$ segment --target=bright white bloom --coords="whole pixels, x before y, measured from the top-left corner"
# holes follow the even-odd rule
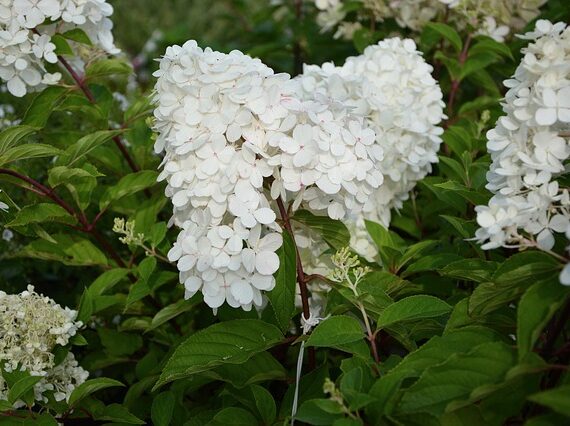
[[[569,136],[570,122],[570,29],[563,23],[553,24],[547,21],[538,20],[534,31],[520,37],[532,41],[522,52],[524,56],[513,78],[504,82],[508,89],[503,106],[505,115],[498,120],[496,127],[488,132],[488,149],[491,154],[492,163],[487,174],[487,188],[494,193],[488,205],[476,207],[479,228],[475,236],[486,250],[499,247],[523,247],[534,246],[544,250],[552,250],[555,244],[555,233],[564,233],[570,237],[570,195],[559,179],[566,175],[566,163],[570,155]],[[566,284],[568,271],[566,267],[561,275],[561,281]]]
[[[82,325],[81,321],[76,321],[77,312],[60,306],[51,299],[35,292],[33,286],[28,286],[27,290],[19,294],[9,295],[0,290],[0,362],[4,370],[11,371],[18,369],[43,378],[34,388],[37,401],[47,402],[46,392],[52,392],[56,400],[68,399],[74,388],[86,380],[88,373],[79,366],[70,352],[67,357],[61,364],[55,366],[53,350],[56,345],[66,346],[70,339]],[[6,389],[6,385],[0,374],[0,400]]]
[[[432,164],[436,163],[443,130],[437,125],[444,117],[442,95],[439,85],[431,75],[432,67],[425,62],[412,39],[393,38],[382,41],[376,45],[367,47],[361,56],[349,58],[342,67],[336,67],[330,63],[320,66],[306,66],[302,78],[304,90],[328,100],[331,104],[350,105],[354,113],[363,117],[364,123],[353,121],[343,133],[349,144],[353,144],[356,153],[365,153],[372,161],[374,171],[377,167],[380,172],[364,178],[375,188],[370,196],[366,191],[373,189],[361,186],[362,192],[353,194],[356,202],[365,202],[363,212],[353,216],[349,226],[353,232],[353,248],[368,259],[375,255],[374,246],[363,241],[367,234],[364,225],[364,218],[389,226],[391,208],[400,208],[409,195],[410,190],[431,171]],[[311,208],[320,208],[324,200],[308,190],[305,196]],[[348,170],[358,175],[368,167],[364,162]],[[344,206],[329,205],[329,209],[343,211]]]
[[[4,80],[10,93],[18,97],[24,96],[28,91],[57,83],[62,76],[58,73],[51,74],[46,71],[45,63],[56,63],[55,45],[50,38],[57,32],[62,33],[77,28],[82,29],[90,38],[93,44],[112,54],[119,52],[113,44],[112,23],[109,18],[113,11],[112,7],[104,0],[1,0],[0,5],[0,79]]]
[[[281,244],[273,200],[279,197],[292,202],[294,210],[302,205],[335,219],[342,219],[361,212],[384,181],[379,161],[383,156],[374,131],[364,116],[364,111],[355,111],[352,104],[325,90],[316,90],[316,80],[302,76],[292,79],[287,74],[277,74],[259,61],[236,51],[226,54],[199,48],[193,40],[181,46],[170,47],[161,61],[156,88],[156,128],[159,134],[154,150],[165,153],[160,179],[167,179],[166,195],[172,199],[174,214],[172,222],[183,229],[170,255],[170,260],[177,261],[188,297],[201,290],[207,303],[215,309],[224,302],[247,309],[262,304],[261,291],[273,289],[273,275],[279,265],[275,252]]]

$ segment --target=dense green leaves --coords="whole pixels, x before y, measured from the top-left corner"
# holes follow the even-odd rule
[[[160,386],[168,382],[200,372],[205,371],[221,364],[239,364],[245,362],[252,356],[267,349],[281,340],[282,334],[276,327],[258,320],[243,319],[245,320],[236,320],[219,323],[197,332],[191,336],[178,347],[168,361],[155,387]]]
[[[326,216],[316,216],[305,210],[298,210],[292,218],[296,222],[297,222],[308,227],[313,231],[322,236],[323,238],[333,249],[337,250],[349,245],[350,237],[349,231],[343,223],[339,221],[330,219]]]

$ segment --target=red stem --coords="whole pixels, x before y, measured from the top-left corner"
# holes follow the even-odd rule
[[[315,279],[316,277],[309,275],[308,277],[304,272],[298,248],[294,239],[294,235],[289,215],[280,196],[276,201],[285,228],[291,235],[295,249],[296,255],[296,259],[297,281],[299,285],[300,292],[302,303],[303,315],[306,320],[310,317],[309,298],[307,286],[308,278]],[[313,347],[309,347],[309,367],[312,371],[316,365],[315,352]]]
[[[63,66],[69,73],[77,85],[87,98],[92,104],[96,104],[96,100],[93,94],[86,83],[84,78],[79,75],[67,61],[67,60],[60,55],[58,55],[58,59]],[[140,170],[139,168],[118,136],[114,136],[112,139],[119,150],[129,165],[132,171],[136,172]]]
[[[460,85],[460,81],[456,79],[452,79],[451,84],[451,89],[449,95],[447,106],[449,115],[446,125],[450,122],[453,116],[453,112],[454,102],[458,92]],[[468,51],[472,39],[472,35],[468,35],[458,59],[461,67],[464,64],[468,57]]]
[[[3,174],[11,176],[28,183],[32,188],[25,188],[27,189],[44,196],[50,199],[68,212],[69,214],[77,219],[81,225],[81,227],[74,227],[74,228],[93,236],[117,264],[119,266],[124,268],[126,266],[124,262],[113,248],[94,227],[95,221],[90,223],[83,212],[78,212],[64,200],[58,196],[52,188],[48,187],[29,177],[13,170],[0,168],[0,174]]]

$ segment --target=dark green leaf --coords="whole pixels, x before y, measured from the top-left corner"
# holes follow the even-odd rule
[[[70,397],[68,402],[69,406],[73,406],[83,399],[92,394],[100,390],[112,387],[119,387],[124,386],[121,382],[108,378],[100,377],[102,378],[97,378],[88,380],[76,387],[73,391]]]
[[[398,322],[416,320],[420,319],[438,317],[447,314],[451,311],[451,306],[442,300],[432,296],[424,295],[413,295],[400,300],[388,306],[380,315],[377,322],[377,328],[385,328]]]
[[[116,201],[123,197],[127,196],[148,188],[155,184],[158,174],[156,171],[148,170],[137,172],[125,176],[117,183],[106,191],[101,198],[99,204],[101,210],[105,209],[114,201]]]
[[[342,315],[328,318],[322,322],[314,329],[306,342],[307,346],[324,347],[331,347],[360,340],[364,338],[364,333],[361,325],[355,318]]]
[[[298,210],[291,219],[308,227],[313,231],[322,236],[329,246],[336,250],[349,246],[350,238],[350,234],[347,228],[341,221],[333,220],[325,216],[316,216],[305,210]]]
[[[277,321],[283,333],[290,327],[290,322],[295,312],[296,267],[296,251],[293,239],[287,230],[283,230],[283,244],[279,251],[280,266],[276,276],[276,284],[274,289],[267,294]]]
[[[201,330],[192,335],[179,346],[168,361],[155,388],[159,387],[171,381],[205,371],[225,363],[236,364],[244,363],[255,354],[264,351],[280,341],[283,337],[280,331],[275,326],[258,320],[244,319],[222,322]]]
[[[152,403],[151,412],[151,416],[153,425],[158,426],[166,426],[170,425],[174,414],[175,401],[175,397],[173,393],[169,391],[165,391],[155,396]]]

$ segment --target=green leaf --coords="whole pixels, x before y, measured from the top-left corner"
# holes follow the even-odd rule
[[[495,54],[488,51],[477,53],[469,56],[467,60],[463,65],[460,72],[460,80],[462,80],[466,77],[476,72],[484,69],[490,65],[498,61],[499,57]]]
[[[536,251],[528,251],[513,255],[500,265],[489,282],[480,283],[469,298],[469,314],[484,315],[505,305],[518,298],[529,287],[536,282],[559,276],[559,262],[548,254]]]
[[[354,45],[358,52],[362,53],[366,47],[374,43],[374,33],[367,28],[358,28],[354,33],[352,39]]]
[[[442,275],[451,277],[456,279],[480,282],[490,281],[499,266],[499,262],[488,261],[480,259],[463,259],[451,263],[444,267],[439,271]]]
[[[62,35],[58,34],[55,34],[51,36],[50,42],[54,44],[55,48],[54,52],[58,55],[73,55],[74,53],[67,41]]]
[[[459,195],[474,205],[480,205],[487,204],[490,197],[490,195],[486,193],[482,193],[471,189],[455,181],[446,181],[446,182],[435,184],[434,186],[441,189],[452,192]]]
[[[118,283],[123,279],[129,274],[129,269],[115,268],[101,274],[89,287],[89,291],[95,296],[101,295],[110,290]]]
[[[334,421],[343,417],[344,415],[342,408],[336,401],[325,399],[312,399],[305,402],[301,405],[295,418],[297,420],[312,425],[332,425]]]
[[[364,332],[359,322],[354,318],[342,315],[338,315],[329,318],[320,323],[312,332],[306,342],[306,346],[323,347],[332,347],[360,340],[364,338]]]
[[[32,102],[25,115],[22,124],[37,128],[41,128],[45,127],[51,114],[66,97],[70,93],[69,89],[59,86],[49,86],[37,95]]]
[[[40,376],[25,376],[19,380],[12,386],[10,386],[8,393],[8,401],[13,404],[24,396],[27,392],[32,390],[35,384],[36,384],[44,377]]]
[[[40,203],[37,204],[26,206],[17,212],[16,217],[5,226],[10,227],[25,226],[33,223],[58,222],[68,224],[72,224],[76,222],[75,218],[68,213],[64,208],[56,204],[50,203]]]
[[[154,426],[166,426],[170,425],[173,417],[175,405],[175,397],[172,391],[167,391],[159,394],[154,397],[151,408],[151,418]]]
[[[394,272],[398,263],[403,263],[398,259],[401,259],[406,248],[406,243],[401,237],[394,232],[377,223],[366,220],[365,223],[366,228],[370,236],[378,248],[380,258],[385,267]]]
[[[5,400],[0,400],[0,413],[6,411],[12,411],[14,408],[12,404]]]
[[[230,407],[223,409],[218,413],[217,413],[211,421],[206,424],[206,426],[248,426],[257,425],[258,423],[255,417],[248,411],[242,408],[234,407]]]
[[[556,412],[566,416],[570,416],[570,385],[565,385],[542,392],[537,393],[528,397],[529,400],[550,408]]]
[[[273,424],[276,418],[276,406],[275,401],[271,393],[264,388],[258,385],[253,385],[249,387],[253,395],[255,402],[257,410],[264,424],[269,425]]]
[[[499,383],[503,381],[509,369],[515,364],[516,360],[513,349],[501,342],[493,342],[479,345],[466,354],[454,354],[446,361],[441,364],[428,368],[420,377],[416,383],[411,386],[403,393],[399,408],[399,412],[403,414],[427,412],[436,416],[442,415],[451,402],[467,400],[473,391],[482,386]]]
[[[65,165],[66,167],[70,167],[85,156],[90,154],[93,150],[114,137],[122,133],[122,130],[105,130],[92,133],[81,138],[69,147],[57,162],[58,165]]]
[[[129,412],[128,409],[119,404],[112,404],[105,407],[101,412],[97,412],[94,416],[94,420],[109,421],[114,423],[139,424],[147,424],[140,419]]]
[[[68,403],[70,407],[74,406],[80,401],[90,395],[100,390],[112,387],[120,387],[124,386],[121,382],[108,378],[100,377],[102,378],[91,379],[86,381],[75,388],[70,396]]]
[[[150,331],[155,329],[179,315],[192,309],[196,306],[197,302],[192,302],[188,300],[182,299],[174,303],[163,308],[154,316],[150,325],[146,331]]]
[[[240,389],[252,384],[272,380],[286,380],[287,373],[282,365],[271,355],[267,352],[261,352],[254,355],[242,364],[224,364],[219,366],[212,370],[201,373],[203,375],[212,379],[227,382],[236,388]]]
[[[504,57],[509,59],[514,60],[512,53],[507,44],[499,42],[495,40],[490,37],[484,36],[478,36],[478,40],[469,50],[469,56],[473,55],[488,52],[492,52],[500,55]]]
[[[29,143],[20,145],[7,149],[0,157],[0,165],[8,164],[15,161],[55,156],[61,154],[61,150],[50,145],[35,143]]]
[[[107,353],[118,357],[131,355],[143,347],[143,340],[141,336],[137,334],[116,331],[116,330],[104,328],[99,328],[97,331],[102,344],[105,348]]]
[[[75,235],[67,234],[56,234],[51,236],[56,243],[50,242],[42,239],[33,241],[17,253],[20,256],[28,257],[46,260],[52,260],[61,262],[67,265],[78,266],[103,265],[108,265],[108,261],[105,255],[91,242]]]
[[[461,38],[455,29],[445,24],[441,23],[432,22],[428,22],[425,27],[425,30],[432,31],[438,33],[442,37],[449,41],[456,51],[459,52],[462,50],[463,44]]]
[[[442,300],[432,296],[424,295],[413,295],[400,300],[388,306],[380,315],[377,322],[377,329],[384,328],[399,322],[438,317],[447,314],[451,311],[451,306]]]
[[[164,368],[155,389],[171,381],[190,376],[196,373],[208,370],[222,364],[238,364],[243,363],[257,353],[264,351],[279,342],[283,336],[279,329],[272,325],[259,320],[247,319],[240,319],[219,323],[198,331],[178,346]]]
[[[276,283],[275,287],[271,292],[267,293],[268,298],[274,312],[277,323],[283,332],[289,329],[291,319],[295,312],[296,267],[296,250],[293,239],[288,231],[284,229],[283,234],[283,244],[279,251],[280,266],[276,276]]]
[[[326,243],[334,249],[337,250],[349,246],[350,240],[350,233],[344,224],[340,221],[334,220],[324,216],[316,216],[305,210],[298,210],[291,219],[308,227],[313,231],[322,236]]]
[[[521,360],[532,350],[543,329],[555,313],[564,303],[570,291],[568,287],[561,285],[558,279],[548,280],[549,281],[538,282],[531,286],[523,295],[518,306],[517,313],[517,339],[519,358]]]
[[[116,201],[123,197],[127,196],[148,188],[157,183],[158,172],[151,170],[145,170],[137,172],[125,176],[117,183],[108,189],[101,198],[99,204],[101,210],[105,209],[114,201]]]
[[[86,79],[90,80],[91,79],[106,77],[114,75],[119,75],[126,76],[132,73],[132,67],[124,60],[113,58],[105,58],[89,64],[86,69],[85,74]]]
[[[83,168],[71,168],[64,166],[56,166],[48,171],[48,182],[51,187],[54,188],[62,184],[69,183],[74,183],[77,179],[88,178],[94,178],[104,176],[95,169],[95,170]]]
[[[38,128],[27,125],[20,125],[18,126],[9,127],[1,132],[0,133],[0,156],[2,156],[7,150],[16,145],[23,139],[31,135],[37,131]]]
[[[72,29],[67,31],[61,34],[64,38],[83,44],[90,46],[92,45],[92,43],[89,37],[82,29],[78,28],[74,28]]]

